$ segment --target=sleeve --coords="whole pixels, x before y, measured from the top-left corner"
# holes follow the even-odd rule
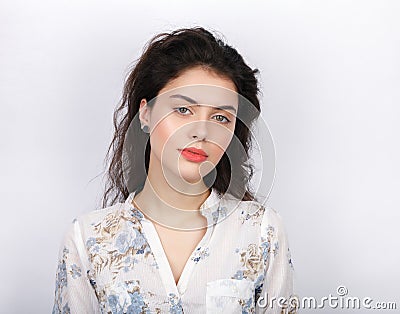
[[[292,263],[288,240],[286,232],[281,216],[271,207],[267,207],[262,220],[261,227],[261,244],[263,255],[265,268],[264,277],[260,294],[256,296],[256,313],[280,314],[283,313],[297,313],[298,306],[297,298],[293,293],[294,268]]]
[[[58,260],[58,264],[56,272],[55,295],[52,313],[69,313],[100,313],[99,304],[95,291],[87,275],[88,269],[87,265],[88,261],[82,238],[78,220],[74,219],[64,234],[62,242],[59,249]]]

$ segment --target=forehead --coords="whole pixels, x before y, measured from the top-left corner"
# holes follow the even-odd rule
[[[162,97],[164,100],[174,98],[170,96],[178,94],[182,95],[196,101],[197,104],[219,105],[229,103],[237,108],[238,100],[238,96],[236,87],[232,80],[226,77],[217,74],[211,70],[206,70],[200,66],[188,69],[183,72],[176,78],[172,80],[162,89],[160,91],[157,97]],[[178,100],[176,97],[175,102]]]
[[[235,93],[237,91],[236,87],[232,80],[226,76],[217,73],[211,69],[206,69],[200,66],[196,66],[185,70],[177,77],[173,79],[166,85],[164,89],[170,89],[179,87],[187,85],[196,85],[198,84],[220,86],[222,88],[230,89]]]
[[[221,88],[220,86],[204,85],[187,85],[189,86],[184,86],[170,90],[158,96],[156,98],[164,103],[178,104],[196,104],[213,107],[217,106],[219,107],[228,106],[228,105],[236,109],[238,108],[238,94],[228,89]]]

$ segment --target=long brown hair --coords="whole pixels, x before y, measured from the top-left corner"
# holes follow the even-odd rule
[[[126,80],[120,105],[116,109],[113,117],[115,133],[106,155],[105,162],[109,162],[106,185],[102,203],[103,208],[125,200],[132,191],[139,191],[143,186],[149,166],[150,150],[150,143],[147,139],[149,135],[141,131],[138,116],[139,107],[141,99],[151,100],[156,97],[161,89],[187,69],[197,66],[203,67],[231,80],[235,84],[238,94],[251,103],[254,110],[250,110],[239,101],[238,115],[242,118],[236,120],[234,136],[226,151],[214,170],[217,174],[209,174],[202,179],[206,184],[216,189],[218,193],[223,194],[229,189],[231,194],[243,200],[253,200],[255,197],[248,187],[255,168],[249,162],[249,149],[251,145],[251,134],[249,128],[259,115],[260,111],[258,81],[255,75],[259,73],[259,69],[251,69],[236,50],[202,27],[176,29],[169,33],[165,32],[154,36],[146,45],[140,58],[136,59]],[[134,132],[137,141],[123,142],[130,132]],[[129,151],[129,160],[124,160],[123,155],[124,150]]]

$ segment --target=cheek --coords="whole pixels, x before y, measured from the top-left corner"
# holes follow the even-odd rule
[[[210,151],[211,155],[210,153],[211,158],[210,161],[212,161],[214,165],[216,165],[222,157],[224,153],[225,150],[218,145],[213,145],[211,150]]]
[[[230,143],[232,139],[233,135],[233,130],[221,129],[220,127],[219,131],[214,134],[212,141],[213,143],[210,148],[211,158],[210,162],[211,160],[215,165],[219,162]]]
[[[216,125],[210,127],[210,133],[209,140],[214,143],[214,146],[217,146],[219,150],[223,151],[222,152],[226,150],[230,143],[234,135],[234,128],[230,127],[226,127],[218,125]]]
[[[176,130],[177,128],[175,123],[171,119],[165,118],[155,126],[152,131],[151,138],[150,136],[151,147],[160,154],[164,151],[170,148],[172,149],[176,149],[179,147],[172,147],[173,140],[176,136]]]

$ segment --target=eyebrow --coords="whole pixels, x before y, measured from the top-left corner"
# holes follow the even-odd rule
[[[195,100],[187,96],[179,94],[173,94],[175,95],[171,95],[170,98],[178,98],[183,99],[187,101],[192,104],[197,104],[199,103]],[[229,105],[224,105],[216,107],[216,109],[225,110],[231,110],[235,113],[236,113],[236,109],[233,106]]]

